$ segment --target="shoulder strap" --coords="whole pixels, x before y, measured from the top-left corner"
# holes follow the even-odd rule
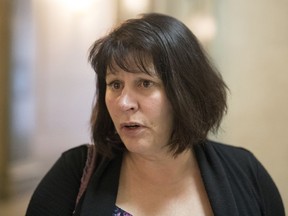
[[[88,144],[87,147],[87,157],[85,166],[83,170],[83,173],[81,178],[81,182],[78,194],[76,200],[76,207],[80,199],[86,190],[87,186],[92,175],[95,167],[96,155],[95,145],[93,144]]]

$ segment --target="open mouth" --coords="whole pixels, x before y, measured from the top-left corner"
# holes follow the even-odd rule
[[[136,129],[141,127],[141,124],[135,123],[125,123],[121,125],[122,128],[131,129]]]
[[[132,125],[128,124],[130,125],[126,125],[123,127],[131,129],[139,128],[141,126],[137,124],[130,124]]]
[[[121,129],[121,135],[131,137],[136,137],[134,136],[138,137],[138,135],[142,134],[145,130],[146,127],[140,123],[134,122],[125,122],[127,123],[123,123],[120,125]]]

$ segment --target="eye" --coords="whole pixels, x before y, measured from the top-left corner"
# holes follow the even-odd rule
[[[106,85],[109,87],[113,90],[117,90],[121,88],[122,86],[121,87],[122,83],[120,81],[116,80],[111,82],[110,82]]]
[[[154,83],[152,81],[148,80],[141,80],[139,84],[139,86],[144,88],[148,88],[154,85]]]

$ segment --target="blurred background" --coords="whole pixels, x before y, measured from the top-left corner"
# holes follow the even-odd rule
[[[288,120],[288,0],[226,1],[220,0],[121,0],[0,0],[0,152],[0,215],[10,216],[23,215],[32,193],[39,181],[64,150],[90,141],[89,128],[89,119],[94,95],[95,83],[94,73],[87,62],[88,49],[95,40],[105,34],[119,22],[145,12],[157,12],[169,14],[183,21],[197,36],[215,63],[230,89],[229,99],[229,111],[223,122],[221,132],[212,138],[230,144],[244,147],[252,151],[268,170],[280,190],[286,209],[288,208],[288,128],[287,124]]]

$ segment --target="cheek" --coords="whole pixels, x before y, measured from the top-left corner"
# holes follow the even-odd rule
[[[172,119],[172,107],[170,103],[166,97],[162,94],[155,94],[157,95],[153,95],[153,97],[149,100],[144,102],[143,104],[145,104],[145,109],[150,115],[154,119],[161,120],[170,121],[170,116]]]
[[[111,104],[109,99],[106,94],[105,99],[105,103],[108,110],[109,112],[110,109],[110,105],[111,107],[110,103]]]
[[[113,114],[113,107],[115,110],[115,105],[113,105],[114,103],[112,99],[110,99],[112,98],[106,95],[105,98],[105,103],[107,108],[110,115]]]

